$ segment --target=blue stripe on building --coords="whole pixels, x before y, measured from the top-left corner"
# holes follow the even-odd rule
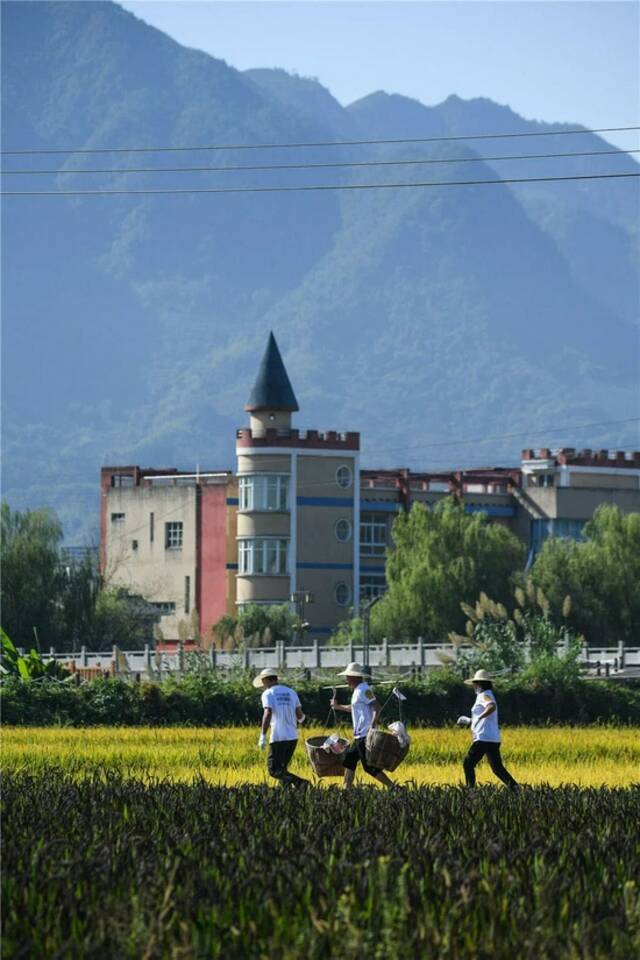
[[[515,509],[513,506],[503,505],[485,505],[465,504],[465,512],[470,514],[477,513],[486,513],[490,516],[501,517],[513,517],[515,514]]]
[[[297,569],[308,570],[353,570],[353,563],[334,563],[312,562],[297,562]]]
[[[370,566],[363,566],[361,563],[360,571],[361,575],[368,573],[384,573],[386,569],[384,565]]]
[[[239,504],[239,500],[238,498],[228,497],[230,498],[226,498],[226,504],[230,506],[238,506]]]
[[[238,564],[236,563],[227,563],[226,565],[226,569],[229,570],[238,570]]]
[[[315,506],[338,507],[346,507],[353,508],[353,498],[329,497],[309,497],[299,496],[297,499],[297,506]]]
[[[361,499],[360,508],[361,506],[361,511],[390,512],[396,512],[400,510],[402,505],[400,503],[392,501],[373,501]]]

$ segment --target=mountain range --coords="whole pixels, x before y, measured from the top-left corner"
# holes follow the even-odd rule
[[[5,197],[3,207],[3,495],[16,508],[51,505],[60,512],[69,542],[83,542],[97,533],[99,466],[109,463],[220,469],[234,466],[234,428],[245,423],[244,407],[269,330],[276,333],[301,409],[299,426],[362,431],[364,466],[430,468],[517,463],[520,447],[532,445],[637,447],[638,385],[638,179],[499,183],[493,181],[639,171],[635,160],[594,133],[568,134],[580,124],[532,121],[491,100],[451,97],[435,107],[380,90],[344,108],[319,81],[271,69],[237,70],[220,59],[182,46],[113,3],[3,3],[2,130],[4,150],[120,151],[5,155],[4,190],[59,191],[382,184],[436,181],[444,186],[369,190]],[[328,143],[334,146],[246,150],[252,144]],[[287,166],[287,170],[190,170],[183,168]],[[188,151],[176,148],[227,144],[237,149]],[[522,159],[524,155],[569,153],[589,156]],[[445,185],[470,180],[492,181],[477,187]],[[348,144],[355,140],[405,140],[401,143]],[[165,153],[131,152],[159,146],[175,148]],[[502,133],[502,139],[445,139],[483,136]],[[52,171],[7,175],[6,170]]]

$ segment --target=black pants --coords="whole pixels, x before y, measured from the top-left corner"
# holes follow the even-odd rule
[[[362,737],[354,740],[345,751],[342,756],[343,766],[347,769],[355,771],[358,763],[361,762],[362,766],[366,773],[373,777],[377,777],[382,772],[380,768],[374,767],[367,762],[366,755],[366,737]]]
[[[288,740],[286,741],[277,741],[270,743],[267,761],[267,767],[270,775],[284,784],[302,785],[309,782],[288,771],[287,768],[294,754],[297,744],[297,740]]]
[[[475,768],[486,754],[492,771],[503,783],[512,788],[518,787],[517,783],[504,766],[500,753],[500,744],[496,742],[474,741],[471,746],[464,760],[463,765],[467,786],[472,787],[476,785]]]

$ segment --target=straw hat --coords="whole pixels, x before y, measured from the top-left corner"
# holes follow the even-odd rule
[[[477,682],[492,682],[492,678],[488,672],[483,669],[479,669],[481,670],[477,670],[473,677],[468,679],[464,680],[464,683],[468,685],[472,685]]]
[[[260,689],[263,685],[263,679],[272,678],[277,678],[278,672],[275,668],[271,668],[267,667],[262,670],[253,680],[253,686]]]
[[[363,677],[369,673],[357,662],[350,662],[345,670],[341,671],[337,676],[354,677]]]

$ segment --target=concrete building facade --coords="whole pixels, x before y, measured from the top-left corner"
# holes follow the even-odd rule
[[[190,474],[174,470],[142,469],[136,466],[103,468],[101,479],[101,566],[108,580],[148,599],[161,614],[162,633],[169,640],[200,634],[207,643],[213,628],[223,615],[235,615],[244,604],[292,604],[304,610],[310,637],[324,638],[343,620],[358,613],[359,605],[385,592],[385,563],[394,517],[418,501],[430,506],[452,493],[462,501],[468,512],[486,512],[491,522],[507,525],[528,545],[528,563],[548,536],[580,537],[585,523],[601,503],[614,503],[626,512],[640,511],[640,453],[561,449],[524,450],[520,467],[425,473],[402,470],[360,470],[360,434],[298,430],[291,422],[298,405],[276,343],[271,334],[248,404],[249,425],[236,430],[236,470]]]

